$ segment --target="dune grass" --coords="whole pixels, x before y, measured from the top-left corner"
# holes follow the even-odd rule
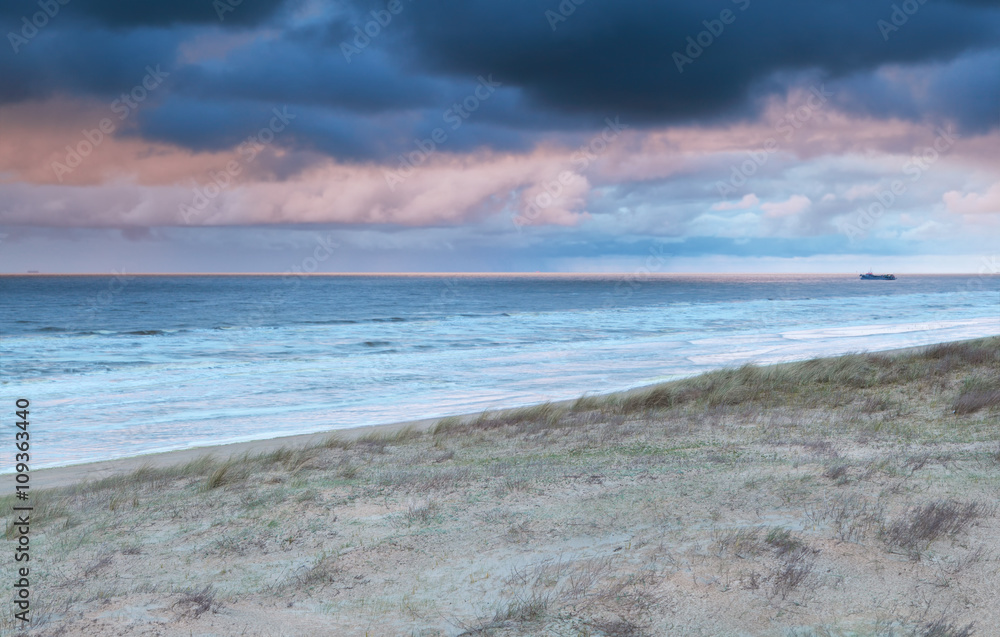
[[[286,448],[220,460],[209,453],[182,465],[160,468],[143,466],[132,472],[67,487],[43,498],[44,503],[36,514],[40,525],[58,514],[61,498],[87,493],[128,490],[146,486],[156,487],[182,480],[203,479],[206,491],[247,480],[254,472],[278,466],[294,474],[326,450],[360,450],[379,453],[392,446],[405,445],[428,436],[437,437],[507,428],[522,434],[563,427],[582,426],[616,415],[630,416],[690,405],[706,409],[741,406],[754,408],[843,406],[853,402],[865,413],[880,412],[890,404],[894,387],[916,383],[919,387],[940,386],[949,374],[979,368],[980,373],[965,376],[952,402],[951,414],[965,415],[1000,407],[1000,336],[963,342],[941,344],[908,354],[859,353],[763,367],[748,365],[709,372],[695,377],[615,394],[582,397],[569,406],[558,406],[551,403],[503,411],[487,411],[470,418],[452,417],[441,419],[425,433],[411,426],[388,432],[373,432],[352,440],[333,433],[321,444],[295,449]],[[877,388],[881,393],[863,395],[858,392]],[[0,503],[14,502],[8,495]],[[832,470],[827,477],[840,477]]]
[[[973,600],[982,586],[998,586],[995,494],[1000,482],[1000,405],[992,397],[1000,365],[1000,338],[988,338],[897,354],[858,354],[765,367],[743,366],[627,392],[441,420],[429,429],[404,428],[356,437],[341,431],[317,445],[223,458],[206,455],[184,465],[139,470],[61,489],[33,491],[32,540],[46,556],[38,565],[37,594],[46,600],[38,628],[57,634],[143,634],[142,616],[156,615],[169,634],[241,634],[261,612],[257,633],[279,617],[291,634],[306,634],[319,624],[338,634],[486,635],[584,634],[596,637],[667,634],[678,625],[714,634],[974,635],[990,613]],[[0,632],[13,630],[13,619],[0,615]],[[872,589],[901,592],[873,598]]]

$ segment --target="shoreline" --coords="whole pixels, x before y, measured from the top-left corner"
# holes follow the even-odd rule
[[[267,453],[283,448],[305,448],[321,444],[331,436],[338,436],[348,442],[371,434],[390,434],[408,428],[418,431],[426,431],[445,418],[458,418],[461,422],[477,418],[482,411],[447,417],[437,417],[328,430],[312,433],[287,435],[256,440],[201,446],[175,450],[148,453],[108,460],[104,460],[32,470],[32,484],[37,488],[45,489],[58,488],[132,472],[144,467],[161,468],[182,464],[207,456],[224,459],[249,454]],[[974,341],[983,337],[885,350],[866,350],[865,352],[899,355],[911,354],[944,344]],[[626,390],[597,394],[582,394],[584,396],[596,398],[640,392],[659,385],[682,380],[676,379],[667,382],[640,386]],[[574,404],[580,397],[547,402],[556,408]],[[508,413],[532,405],[524,405],[486,411],[498,414]],[[763,366],[773,367],[802,361],[788,361]],[[846,352],[841,354],[819,358],[836,358],[858,352]]]
[[[767,366],[727,367],[676,382],[584,399],[559,409],[549,405],[443,420],[425,433],[381,427],[360,428],[308,448],[309,436],[222,447],[186,463],[114,474],[122,462],[90,465],[84,473],[106,472],[106,479],[31,492],[30,547],[44,559],[31,561],[32,607],[42,632],[64,635],[264,635],[277,624],[290,634],[466,635],[587,634],[597,637],[673,634],[680,625],[710,635],[883,634],[887,625],[911,635],[972,635],[972,627],[998,625],[1000,611],[989,603],[1000,589],[997,490],[1000,486],[1000,377],[1000,335],[893,352],[858,352]],[[134,468],[181,461],[177,453],[131,459]],[[27,538],[26,520],[9,522],[7,534]],[[4,577],[17,582],[16,563],[11,559]],[[877,586],[895,592],[891,597],[871,596]],[[8,614],[0,633],[18,630]],[[239,456],[248,446],[272,451]],[[9,509],[20,503],[12,492],[4,500]]]

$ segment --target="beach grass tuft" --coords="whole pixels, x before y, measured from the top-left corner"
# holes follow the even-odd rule
[[[879,532],[881,539],[891,548],[903,551],[915,559],[919,559],[921,552],[927,549],[935,540],[947,536],[953,537],[964,531],[976,519],[992,514],[991,508],[979,501],[964,503],[951,499],[933,501],[910,508],[898,519],[885,525]]]

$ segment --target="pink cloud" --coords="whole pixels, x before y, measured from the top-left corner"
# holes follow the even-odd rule
[[[765,216],[769,218],[779,218],[797,215],[808,210],[812,202],[808,197],[801,195],[793,195],[788,199],[781,202],[767,203],[761,204],[761,209],[765,211]]]
[[[722,202],[714,204],[710,209],[718,211],[745,209],[755,206],[760,202],[758,198],[755,194],[751,193],[743,196],[739,201],[733,202]]]
[[[0,174],[7,172],[13,176],[5,180],[39,184],[96,185],[124,179],[142,184],[158,185],[207,176],[209,172],[224,167],[235,155],[234,151],[196,152],[120,134],[129,121],[120,122],[104,102],[54,99],[41,102],[27,102],[0,107],[0,120],[4,123],[3,134],[0,138]],[[101,121],[107,118],[115,128],[111,134],[100,133]],[[75,167],[71,152],[87,151]]]
[[[212,176],[239,156],[234,151],[198,152],[128,136],[108,135],[88,158],[59,182],[51,163],[64,160],[66,144],[74,145],[107,114],[107,104],[60,99],[0,107],[5,134],[0,139],[0,222],[59,226],[226,225],[292,223],[401,224],[410,226],[460,224],[506,213],[520,225],[575,225],[588,218],[588,204],[601,192],[623,183],[664,180],[715,180],[728,178],[730,166],[772,138],[779,144],[768,160],[773,164],[822,155],[874,172],[895,171],[912,151],[932,142],[935,132],[917,124],[849,117],[824,106],[786,138],[779,125],[808,98],[794,94],[787,100],[773,100],[760,120],[715,127],[695,126],[640,130],[627,127],[582,161],[578,144],[569,147],[546,144],[520,154],[487,152],[461,154],[438,152],[398,183],[387,184],[386,171],[396,167],[376,164],[345,164],[304,151],[289,150],[291,161],[306,168],[279,181],[271,168],[279,150],[242,166],[240,176],[195,207],[197,193],[212,187]],[[956,167],[995,174],[1000,167],[995,151],[1000,133],[962,139],[945,159]],[[712,211],[743,210],[759,205],[770,219],[792,217],[807,210],[812,202],[804,194],[762,204],[753,192],[738,201],[715,203]],[[983,194],[948,191],[943,199],[951,212],[971,213],[996,212],[1000,201],[1000,183]],[[196,209],[186,220],[180,211],[182,205]]]
[[[992,185],[983,195],[975,192],[963,193],[957,190],[946,192],[943,196],[943,201],[950,212],[961,214],[990,214],[1000,213],[1000,181]]]

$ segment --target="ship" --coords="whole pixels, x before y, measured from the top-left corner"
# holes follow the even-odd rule
[[[875,274],[870,271],[860,275],[860,279],[865,280],[894,280],[897,278],[892,274]]]

